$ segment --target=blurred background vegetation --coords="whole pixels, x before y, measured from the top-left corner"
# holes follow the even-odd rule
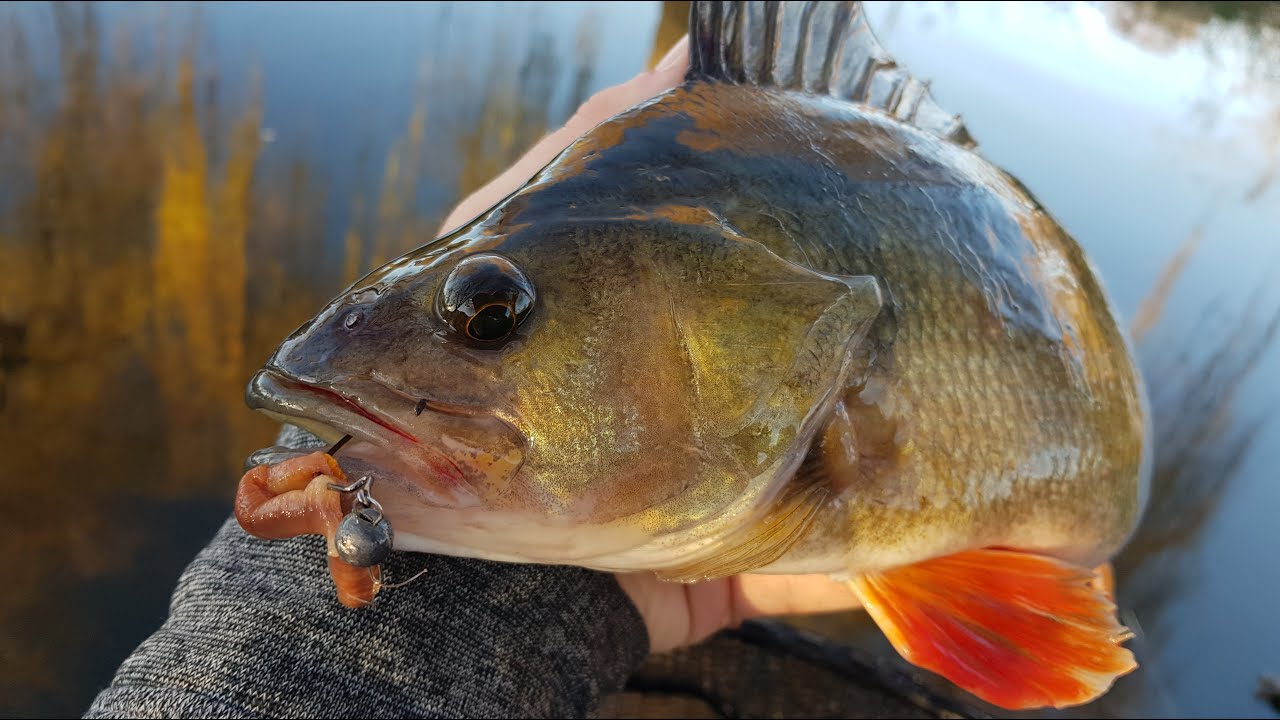
[[[689,3],[187,4],[31,2],[0,5],[0,434],[6,450],[0,478],[10,508],[1,529],[8,581],[0,597],[0,714],[79,715],[128,652],[162,621],[176,576],[224,519],[246,454],[270,442],[277,427],[243,406],[243,384],[279,341],[346,285],[385,261],[433,239],[452,203],[490,179],[594,92],[651,65],[684,31]],[[874,26],[905,66],[934,82],[943,105],[963,112],[986,154],[1019,176],[1086,246],[1138,334],[1162,443],[1151,517],[1121,564],[1122,600],[1143,633],[1151,668],[1099,713],[1265,712],[1250,690],[1260,672],[1280,672],[1280,634],[1262,640],[1248,629],[1274,629],[1280,590],[1274,461],[1280,458],[1272,416],[1276,368],[1276,249],[1280,244],[1280,3],[1049,3],[868,3]],[[810,628],[876,646],[858,617],[815,619]]]

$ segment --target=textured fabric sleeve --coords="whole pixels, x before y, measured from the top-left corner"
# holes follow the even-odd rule
[[[327,571],[322,540],[315,536],[268,542],[250,538],[231,518],[180,578],[167,621],[123,663],[109,688],[100,694],[85,717],[582,717],[591,714],[602,695],[619,690],[648,653],[648,635],[635,608],[610,575],[573,568],[494,563],[396,552],[384,566],[388,583],[406,579],[425,566],[427,574],[408,586],[384,590],[373,607],[353,611],[338,605]]]

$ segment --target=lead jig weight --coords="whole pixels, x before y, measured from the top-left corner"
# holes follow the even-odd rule
[[[393,545],[393,531],[379,502],[371,496],[372,476],[364,475],[348,485],[329,484],[329,488],[340,493],[356,493],[353,508],[341,521],[334,535],[335,549],[339,558],[349,565],[368,568],[382,563],[391,553]]]

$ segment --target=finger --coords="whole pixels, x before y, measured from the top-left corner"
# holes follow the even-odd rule
[[[600,123],[645,100],[650,99],[681,82],[688,68],[688,37],[686,36],[675,44],[655,70],[643,73],[624,83],[600,91],[585,102],[564,126],[541,139],[514,164],[496,178],[460,202],[444,221],[440,234],[446,234],[472,219],[516,190],[572,143]]]
[[[660,653],[688,644],[692,635],[693,616],[692,605],[695,601],[690,594],[690,587],[682,584],[660,582],[652,572],[633,572],[629,573],[615,573],[618,584],[634,604],[645,624],[649,639],[651,652]],[[720,603],[722,613],[730,606],[726,597]]]
[[[846,583],[834,580],[824,575],[743,575],[738,577],[734,602],[734,623],[759,616],[801,614],[844,611],[860,608],[862,604]]]
[[[695,644],[710,636],[732,622],[734,583],[723,580],[714,580],[709,582],[683,584],[679,586],[684,596],[689,615],[689,621],[685,636],[679,645]]]

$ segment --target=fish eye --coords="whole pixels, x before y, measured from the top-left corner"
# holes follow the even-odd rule
[[[487,342],[491,342],[503,339],[514,330],[516,323],[515,313],[509,306],[504,304],[492,303],[480,309],[469,319],[466,329],[467,335],[473,339]]]
[[[465,258],[452,270],[441,288],[437,306],[442,317],[456,333],[469,340],[484,343],[496,343],[509,337],[532,309],[536,296],[532,285],[518,267],[504,257],[490,254],[482,254]]]

